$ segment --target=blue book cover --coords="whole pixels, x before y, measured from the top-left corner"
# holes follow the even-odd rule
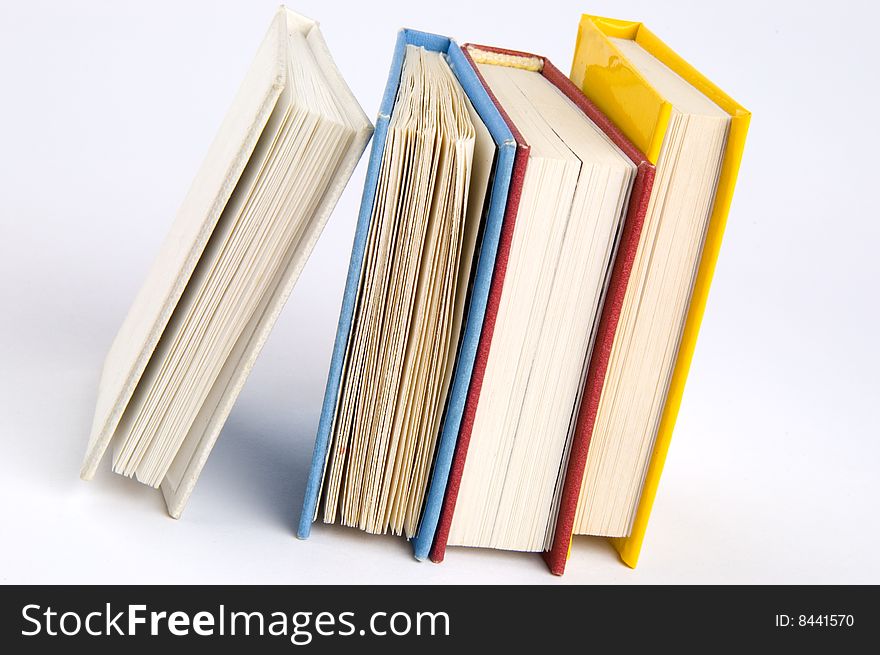
[[[413,542],[416,559],[425,559],[430,551],[440,514],[482,328],[504,216],[516,149],[514,138],[472,67],[455,41],[438,35],[405,29],[399,33],[386,87],[377,120],[330,368],[310,472],[297,534],[298,538],[307,539],[316,516],[323,476],[329,453],[330,437],[341,381],[346,348],[351,330],[372,211],[391,114],[397,94],[406,46],[413,45],[446,54],[449,65],[496,145],[497,151],[482,239],[480,243],[451,385],[437,443],[435,458],[418,532]]]

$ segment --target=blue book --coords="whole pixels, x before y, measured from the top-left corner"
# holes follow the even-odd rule
[[[477,244],[454,370],[436,445],[434,460],[417,534],[413,539],[414,553],[417,559],[426,559],[432,545],[445,493],[483,324],[504,217],[516,150],[514,137],[474,70],[455,41],[438,35],[405,29],[399,33],[388,79],[377,120],[331,363],[297,537],[304,539],[309,536],[312,524],[316,518],[324,473],[329,457],[332,430],[342,379],[344,361],[353,321],[373,208],[391,115],[397,95],[407,45],[413,45],[445,54],[447,62],[495,144],[496,151],[481,239]]]

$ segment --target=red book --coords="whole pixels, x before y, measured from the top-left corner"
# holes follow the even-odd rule
[[[500,243],[482,333],[440,518],[430,558],[435,562],[443,561],[480,396],[504,282],[511,242],[529,155],[529,147],[480,74],[469,53],[469,48],[501,54],[538,60],[543,75],[590,118],[638,168],[626,216],[622,227],[615,261],[611,273],[587,374],[564,482],[552,547],[543,555],[552,573],[559,575],[563,573],[570,543],[577,504],[599,400],[622,304],[639,240],[654,178],[654,167],[601,111],[562,73],[545,58],[527,53],[476,45],[466,44],[463,48],[465,56],[474,68],[513,133],[518,145]]]

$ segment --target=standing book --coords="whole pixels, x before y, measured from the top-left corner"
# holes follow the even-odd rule
[[[599,317],[604,298],[615,295],[613,262],[626,262],[632,240],[638,236],[653,178],[653,167],[596,106],[545,58],[526,53],[468,44],[464,52],[518,140],[518,155],[502,238],[505,255],[496,264],[484,326],[438,528],[431,553],[432,561],[442,561],[448,544],[543,552],[553,545],[555,517],[569,454],[583,447],[581,434],[574,432],[573,418],[586,385],[592,384],[586,370],[594,344],[609,327]]]
[[[107,448],[113,446],[113,470],[162,490],[171,517],[179,517],[212,448],[256,358],[369,139],[373,128],[334,64],[317,24],[282,7],[277,13],[163,244],[161,251],[111,347],[103,368],[92,431],[80,476],[92,479]]]
[[[506,125],[455,42],[442,36],[406,29],[399,33],[377,123],[310,473],[297,535],[307,539],[315,519],[356,527],[369,532],[402,534],[413,539],[416,557],[424,558],[430,548],[481,332],[511,179],[516,145]]]
[[[563,490],[555,543],[547,557],[553,573],[563,573],[572,533],[609,536],[624,563],[636,566],[679,408],[729,210],[751,114],[700,73],[640,23],[584,15],[580,24],[570,79],[656,164],[656,178],[626,283],[611,295],[618,300],[606,309],[617,323],[616,331],[607,332],[594,360],[595,383],[577,417],[582,446],[573,452]]]

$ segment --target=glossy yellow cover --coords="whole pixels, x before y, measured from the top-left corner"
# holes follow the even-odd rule
[[[730,130],[707,234],[678,353],[644,486],[630,536],[611,540],[624,562],[631,567],[636,566],[674,427],[706,302],[742,156],[751,114],[679,56],[641,23],[584,15],[580,23],[572,70],[570,77],[599,108],[616,123],[626,136],[656,164],[669,122],[671,106],[626,59],[608,37],[632,39],[703,93],[731,116]]]

